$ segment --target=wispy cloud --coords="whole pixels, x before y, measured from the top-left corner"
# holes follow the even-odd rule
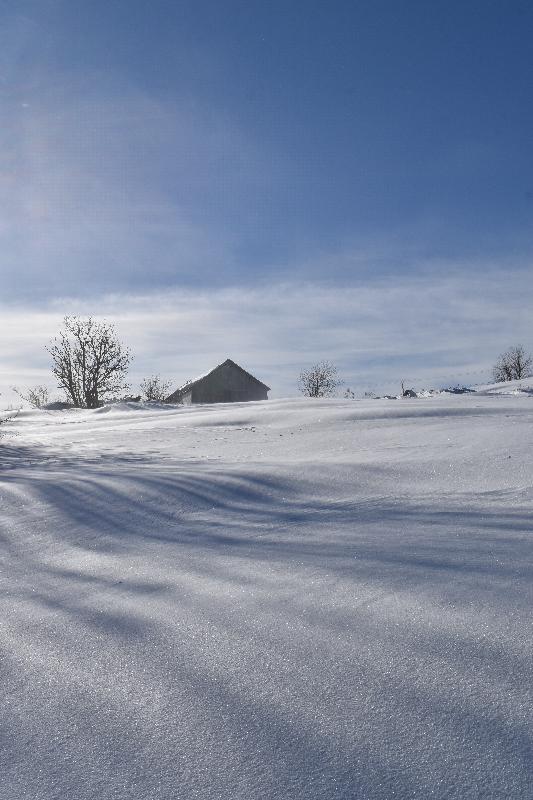
[[[31,80],[13,87],[0,98],[2,161],[0,165],[0,263],[5,297],[49,298],[62,292],[94,295],[128,286],[128,290],[202,280],[217,284],[236,277],[242,268],[238,258],[243,226],[257,224],[257,204],[287,178],[289,166],[277,155],[257,148],[229,116],[185,97],[159,99],[109,76],[91,75],[73,82],[47,71],[45,81]]]
[[[497,353],[518,340],[531,348],[530,320],[533,292],[528,233],[512,252],[497,264],[484,257],[437,261],[441,236],[449,236],[449,226],[431,204],[425,216],[386,215],[378,203],[378,222],[357,227],[357,218],[363,207],[374,180],[352,187],[349,171],[343,189],[331,170],[331,140],[321,152],[298,151],[297,127],[283,141],[274,131],[262,139],[260,127],[220,102],[207,102],[189,73],[184,85],[173,79],[170,91],[149,88],[129,72],[52,64],[47,52],[56,52],[53,28],[41,12],[32,18],[10,13],[11,23],[0,26],[0,259],[4,328],[0,346],[0,390],[5,400],[13,383],[52,382],[44,345],[55,334],[65,313],[95,314],[116,321],[120,334],[134,352],[132,383],[155,371],[178,383],[230,356],[261,376],[278,395],[293,393],[299,369],[323,357],[335,361],[353,389],[396,389],[401,378],[418,385],[484,378]],[[436,160],[429,150],[424,157],[452,179],[461,165]],[[369,164],[361,158],[362,177]]]
[[[237,287],[206,291],[178,288],[164,292],[102,296],[96,301],[74,299],[50,302],[44,310],[3,307],[4,333],[0,349],[2,390],[5,399],[11,383],[29,384],[42,381],[52,385],[44,344],[58,331],[64,313],[97,314],[115,322],[121,338],[131,347],[134,355],[131,377],[134,388],[146,374],[159,373],[178,384],[231,356],[271,385],[275,395],[293,394],[299,370],[323,357],[336,362],[347,384],[359,392],[367,389],[394,390],[402,379],[420,386],[485,380],[497,355],[511,343],[522,342],[531,349],[530,312],[533,296],[529,270],[500,271],[488,267],[483,282],[444,266],[439,278],[419,272],[417,278],[380,280],[341,288],[314,283],[284,283],[261,288]]]

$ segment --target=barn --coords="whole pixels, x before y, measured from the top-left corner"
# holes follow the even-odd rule
[[[179,388],[166,398],[165,402],[174,404],[219,403],[253,401],[268,399],[269,387],[260,381],[230,359],[228,359],[209,372],[203,375]]]

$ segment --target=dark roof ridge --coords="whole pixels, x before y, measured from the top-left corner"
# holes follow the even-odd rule
[[[226,364],[230,364],[238,369],[248,377],[265,388],[270,392],[270,387],[265,384],[243,368],[231,359],[229,358],[217,365],[207,372],[188,382],[177,389],[168,396],[167,400],[171,397],[177,397],[181,396],[187,392],[197,384],[206,378],[218,369]]]
[[[227,358],[223,363],[217,366],[223,366],[226,364],[231,364],[242,372],[248,377],[260,384],[270,391],[270,387],[268,386],[231,359]],[[216,369],[219,367],[214,367]]]

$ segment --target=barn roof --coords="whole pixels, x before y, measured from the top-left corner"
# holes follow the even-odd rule
[[[270,391],[270,387],[263,383],[241,367],[235,362],[228,358],[223,362],[207,372],[199,376],[193,380],[187,382],[173,392],[167,399],[180,397],[184,395],[195,386],[204,380],[221,367],[226,365],[230,365],[239,370],[251,380],[263,387],[268,391]]]

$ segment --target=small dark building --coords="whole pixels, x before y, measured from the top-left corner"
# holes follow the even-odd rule
[[[268,399],[268,391],[271,389],[231,360],[227,360],[206,374],[182,386],[166,398],[165,402],[170,403],[188,404],[205,403],[219,403],[253,401]]]

